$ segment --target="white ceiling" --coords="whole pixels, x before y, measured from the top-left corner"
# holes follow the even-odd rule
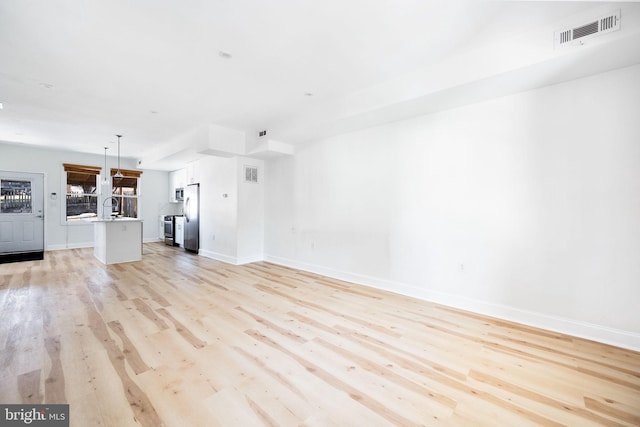
[[[157,147],[175,144],[177,153],[181,136],[209,123],[246,132],[250,139],[261,129],[269,129],[269,137],[294,145],[317,137],[438,109],[429,99],[442,98],[444,108],[457,104],[442,91],[464,88],[486,80],[494,88],[511,86],[496,84],[496,76],[510,74],[511,80],[524,81],[523,70],[536,66],[542,74],[569,58],[585,56],[582,52],[561,55],[553,51],[553,30],[601,10],[617,8],[619,4],[599,2],[418,0],[134,0],[3,0],[0,4],[0,103],[0,141],[32,144],[100,154],[117,133],[122,133],[122,155],[136,159],[152,154]],[[610,68],[638,62],[639,57],[619,54],[608,59]],[[513,47],[514,40],[525,40],[530,35],[545,34],[541,41]],[[536,81],[535,86],[581,75],[554,73],[558,78]],[[484,88],[481,95],[471,95],[469,101],[505,93]],[[489,46],[500,46],[502,53],[479,56]],[[170,169],[176,165],[157,163],[158,168]],[[232,54],[231,60],[221,57],[220,51]],[[584,73],[602,71],[602,63],[591,70]],[[539,42],[550,48],[538,53]],[[512,91],[529,87],[514,85]]]

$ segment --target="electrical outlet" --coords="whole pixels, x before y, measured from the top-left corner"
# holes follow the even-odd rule
[[[462,263],[461,262],[459,266],[459,270],[462,274],[464,271],[464,264]]]
[[[216,235],[214,233],[212,236],[212,240],[215,240],[216,239]]]

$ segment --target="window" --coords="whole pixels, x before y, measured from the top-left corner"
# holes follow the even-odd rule
[[[72,222],[93,217],[97,217],[98,209],[98,199],[97,182],[101,169],[100,167],[69,164],[63,164],[66,177],[66,202],[65,206],[66,210],[66,222]]]
[[[141,171],[126,170],[120,170],[123,175],[122,179],[114,176],[118,170],[114,169],[111,169],[112,185],[112,195],[118,200],[117,207],[115,202],[111,210],[115,213],[124,217],[137,218],[138,214],[139,180],[142,173]]]
[[[0,181],[0,213],[7,213],[11,214],[22,213],[32,213],[31,192],[31,181],[23,180],[4,179]]]

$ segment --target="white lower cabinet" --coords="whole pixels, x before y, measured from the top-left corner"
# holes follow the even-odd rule
[[[181,247],[185,246],[184,245],[184,217],[175,217],[175,243]]]

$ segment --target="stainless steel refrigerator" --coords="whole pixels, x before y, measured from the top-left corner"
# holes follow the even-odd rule
[[[184,248],[188,251],[198,253],[199,247],[199,184],[189,184],[184,190]]]

